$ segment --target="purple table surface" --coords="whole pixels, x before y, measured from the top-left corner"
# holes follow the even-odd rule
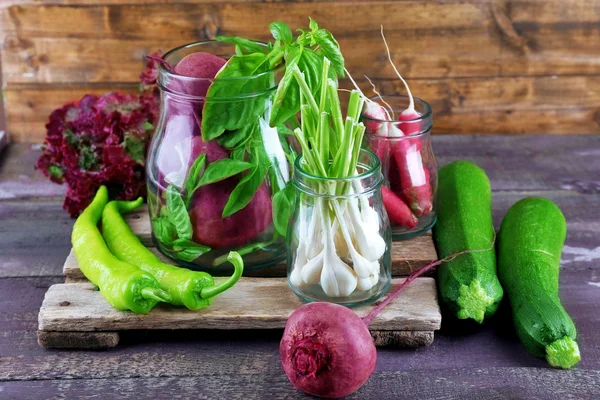
[[[62,187],[48,182],[32,168],[40,149],[29,145],[11,145],[0,154],[0,335],[0,399],[73,398],[144,398],[291,399],[308,397],[291,388],[279,365],[278,348],[281,331],[200,332],[195,331],[131,332],[124,335],[119,346],[109,351],[71,351],[45,350],[38,346],[36,338],[37,314],[45,292],[50,285],[62,282],[61,267],[70,247],[70,232],[73,222],[61,208]],[[434,136],[434,148],[440,167],[456,159],[474,160],[488,172],[494,192],[494,219],[497,227],[509,206],[521,198],[534,195],[548,197],[561,207],[568,221],[568,237],[563,253],[560,291],[563,303],[577,325],[582,361],[575,369],[564,371],[549,368],[544,360],[534,358],[524,350],[513,333],[508,312],[504,309],[484,327],[457,330],[445,321],[430,347],[413,350],[380,349],[377,369],[366,385],[350,398],[359,399],[600,399],[600,199],[600,136],[515,136]]]

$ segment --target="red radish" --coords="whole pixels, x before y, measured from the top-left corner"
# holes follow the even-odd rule
[[[388,188],[386,186],[382,186],[382,194],[384,206],[390,219],[394,224],[399,225],[408,229],[412,229],[416,227],[418,223],[418,220],[404,201]]]
[[[410,208],[417,216],[421,216],[429,214],[432,210],[433,206],[432,201],[432,189],[428,178],[429,172],[423,165],[421,153],[419,146],[420,140],[403,139],[396,142],[393,146],[393,155],[397,167],[400,180],[400,189],[403,197]]]
[[[373,101],[365,101],[365,109],[362,113],[369,118],[362,121],[365,126],[365,132],[369,134],[375,135],[388,136],[387,128],[387,124],[379,121],[385,121],[389,118],[386,111],[383,106]]]
[[[392,152],[398,168],[402,194],[411,210],[418,216],[423,216],[429,214],[432,210],[432,189],[426,174],[426,169],[423,164],[421,153],[422,145],[419,137],[414,139],[405,139],[396,141],[392,146]],[[383,32],[383,26],[381,26],[381,33],[386,49],[389,61],[400,80],[402,81],[407,91],[409,98],[409,107],[400,114],[399,121],[409,121],[420,118],[420,114],[414,109],[414,99],[408,85],[401,75],[392,61],[390,50]],[[398,130],[407,136],[421,132],[421,126],[420,121],[398,123]]]
[[[313,395],[328,398],[339,398],[347,396],[359,389],[374,372],[377,356],[375,346],[368,329],[369,325],[382,310],[399,296],[406,286],[422,275],[444,262],[450,261],[463,254],[488,251],[494,247],[494,240],[488,249],[464,251],[433,262],[414,272],[391,292],[388,297],[370,311],[365,317],[361,318],[348,308],[331,303],[321,302],[306,304],[296,309],[288,319],[280,345],[280,359],[284,372],[292,384],[298,389]]]

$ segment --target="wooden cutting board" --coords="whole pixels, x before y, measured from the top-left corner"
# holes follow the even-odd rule
[[[437,254],[435,249],[430,231],[423,235],[409,240],[403,241],[393,242],[392,249],[392,276],[404,276],[437,259]],[[138,209],[138,211],[127,214],[126,220],[143,244],[147,246],[164,261],[171,262],[156,249],[152,243],[150,221],[146,204]],[[244,276],[261,277],[286,277],[286,266],[285,261],[271,266],[249,271],[245,271]],[[63,272],[69,281],[75,281],[85,279],[78,266],[73,251],[71,251],[63,267]]]
[[[254,277],[245,276],[230,290],[216,297],[213,304],[207,309],[196,311],[160,304],[147,315],[118,311],[110,306],[95,287],[85,279],[71,250],[64,264],[66,283],[51,286],[46,294],[39,314],[38,339],[40,345],[50,348],[108,348],[116,346],[119,342],[120,332],[131,330],[195,330],[282,329],[289,315],[303,303],[289,289],[285,275],[285,263],[250,272]],[[423,277],[416,280],[374,320],[370,327],[377,346],[419,347],[431,344],[434,337],[434,331],[440,328],[441,316],[437,300],[436,286],[433,278]],[[407,241],[395,242],[393,246],[393,270],[396,275],[406,273],[435,259],[436,255],[430,234]],[[128,215],[128,222],[143,243],[151,247],[149,216],[145,207]],[[365,315],[374,306],[370,305],[354,309],[360,315]],[[402,282],[404,278],[394,278],[392,288]],[[157,249],[149,248],[158,254]]]

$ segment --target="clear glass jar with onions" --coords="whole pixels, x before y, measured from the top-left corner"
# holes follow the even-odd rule
[[[287,237],[288,254],[287,258],[289,286],[294,293],[304,301],[327,301],[350,306],[355,306],[375,301],[386,292],[391,282],[391,232],[388,218],[383,207],[381,189],[383,177],[379,160],[372,152],[362,149],[359,154],[356,175],[348,178],[326,178],[313,175],[304,169],[303,155],[296,159],[292,181],[296,189],[296,197],[294,211]]]
[[[291,187],[289,158],[289,146],[268,123],[272,98],[277,88],[277,71],[268,71],[249,76],[218,78],[198,78],[180,74],[177,67],[187,57],[199,54],[208,59],[200,65],[216,65],[213,77],[235,51],[232,45],[222,42],[209,41],[189,44],[169,51],[164,57],[165,64],[159,67],[158,84],[161,91],[161,114],[150,148],[147,167],[148,200],[153,242],[161,252],[183,266],[205,270],[215,274],[232,272],[225,258],[230,250],[238,251],[243,257],[246,271],[281,261],[285,256],[285,228],[276,225],[275,217],[282,212],[275,208],[273,197]],[[232,87],[236,88],[237,97],[223,99],[218,95]],[[231,127],[243,120],[242,127]],[[238,110],[252,110],[245,114]]]
[[[432,228],[436,221],[437,183],[437,166],[431,143],[431,131],[433,123],[431,106],[425,101],[415,97],[412,116],[406,117],[406,112],[410,105],[410,97],[401,95],[395,96],[379,96],[371,98],[372,102],[368,102],[363,112],[361,119],[365,126],[364,146],[374,152],[380,158],[384,177],[383,199],[392,227],[393,240],[408,239],[423,234]]]

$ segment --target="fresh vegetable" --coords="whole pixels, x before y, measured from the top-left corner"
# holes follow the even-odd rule
[[[112,196],[119,199],[132,199],[145,194],[144,166],[148,142],[154,128],[156,108],[155,100],[144,99],[154,97],[153,93],[137,96],[114,92],[97,96],[87,95],[77,102],[67,104],[51,113],[46,127],[47,131],[42,153],[36,165],[51,181],[60,184],[67,183],[67,190],[63,208],[75,218],[91,201],[100,185],[108,185]]]
[[[381,27],[381,33],[390,63],[396,74],[406,88],[409,98],[409,106],[398,115],[398,121],[404,121],[396,124],[390,116],[394,117],[394,110],[379,96],[382,102],[388,107],[387,109],[374,101],[367,102],[363,114],[366,118],[365,123],[368,129],[367,133],[386,137],[402,139],[380,140],[370,141],[376,145],[374,151],[383,159],[387,159],[387,152],[391,153],[389,171],[394,171],[397,167],[397,179],[390,180],[390,186],[397,186],[399,194],[417,217],[429,214],[433,208],[433,193],[431,183],[427,176],[427,170],[424,166],[421,153],[422,149],[422,143],[420,137],[410,138],[404,138],[421,133],[421,115],[415,110],[414,99],[408,85],[397,69],[392,60],[390,50]],[[376,94],[376,87],[371,83]]]
[[[230,178],[221,182],[201,187],[195,191],[190,203],[190,216],[193,228],[193,239],[197,242],[216,248],[226,248],[244,245],[266,229],[272,223],[272,215],[270,194],[268,189],[265,185],[261,185],[251,198],[247,206],[230,216],[223,218],[222,216],[224,209],[237,185],[237,178]]]
[[[226,64],[226,60],[213,54],[205,52],[196,52],[188,55],[177,63],[174,68],[174,72],[180,75],[196,78],[206,78],[210,79],[214,78],[222,67]]]
[[[181,189],[193,162],[203,155],[205,155],[207,163],[211,163],[228,157],[228,153],[216,141],[204,142],[201,137],[199,127],[195,119],[192,115],[173,115],[167,120],[160,147],[157,154],[156,165],[158,170],[159,182],[161,186],[172,184]]]
[[[558,289],[561,254],[566,235],[566,224],[565,219],[559,208],[551,201],[547,199],[534,197],[521,200],[512,206],[504,218],[499,232],[498,255],[498,269],[500,278],[511,305],[516,331],[522,343],[529,352],[538,357],[545,357],[551,366],[568,369],[580,361],[580,352],[576,340],[576,327],[561,303]]]
[[[376,212],[362,194],[360,187],[354,187],[346,181],[331,181],[322,184],[318,182],[313,184],[315,193],[332,196],[357,193],[362,195],[343,200],[335,197],[315,199],[310,223],[306,227],[306,222],[301,219],[299,230],[295,233],[299,242],[291,275],[291,282],[298,286],[319,284],[324,292],[331,297],[348,297],[354,290],[367,291],[379,283],[380,261],[388,246],[379,232],[380,222]],[[303,74],[297,66],[288,67],[300,87],[301,127],[295,129],[294,133],[303,150],[302,168],[311,175],[328,179],[349,178],[357,175],[357,163],[365,127],[357,121],[364,102],[358,90],[351,93],[346,118],[343,123],[341,108],[337,90],[337,82],[329,78],[330,60],[325,56],[321,71],[321,86],[318,96],[314,96]],[[349,259],[352,265],[347,264],[341,257]],[[301,208],[309,208],[309,204],[300,204]]]
[[[273,237],[286,235],[294,198],[294,188],[290,183],[291,169],[289,165],[295,158],[294,148],[287,143],[288,135],[294,136],[284,123],[292,127],[299,126],[296,116],[300,109],[298,84],[288,68],[294,65],[309,77],[307,84],[320,91],[322,77],[319,72],[325,56],[333,60],[330,76],[337,84],[337,74],[343,74],[343,58],[334,37],[311,20],[309,30],[296,37],[285,23],[275,22],[269,26],[275,42],[264,45],[239,37],[217,37],[217,40],[235,44],[235,55],[225,61],[213,55],[198,52],[188,55],[173,67],[164,62],[163,66],[174,73],[167,85],[170,91],[165,92],[166,116],[165,132],[158,154],[158,200],[151,206],[153,234],[173,257],[189,261],[215,248],[235,247],[242,254],[264,248],[273,243]],[[214,78],[203,94],[194,88],[194,78]],[[284,75],[275,94],[275,72],[284,70]],[[192,101],[181,97],[177,93],[205,96]],[[263,232],[267,237],[258,243],[258,238]],[[204,86],[210,81],[199,79]],[[215,262],[223,262],[221,256]]]
[[[280,346],[280,357],[283,370],[294,387],[312,395],[329,398],[339,398],[349,395],[357,390],[368,380],[375,368],[377,357],[376,349],[367,326],[354,312],[343,306],[331,303],[318,302],[304,305],[296,309],[288,319]]]
[[[106,186],[100,186],[92,202],[77,219],[74,225],[72,233],[72,245],[80,268],[86,278],[99,288],[101,293],[112,306],[120,310],[130,310],[137,313],[147,313],[159,302],[167,302],[171,300],[171,295],[159,288],[159,284],[153,276],[126,262],[119,260],[109,251],[104,240],[97,227],[104,208],[108,200],[108,192]]]
[[[400,184],[405,201],[417,216],[421,216],[429,214],[432,210],[433,206],[432,189],[429,181],[426,176],[421,155],[421,143],[419,138],[398,140],[391,148],[399,172]],[[408,85],[397,69],[392,60],[389,48],[383,32],[383,26],[381,26],[381,33],[387,53],[389,61],[396,74],[406,88],[409,98],[409,107],[400,113],[399,120],[405,122],[398,124],[398,136],[408,136],[422,132],[420,121],[412,121],[421,117],[415,109],[414,104],[414,99]]]
[[[339,398],[347,396],[359,389],[368,379],[374,371],[377,357],[375,345],[367,328],[381,311],[399,296],[404,289],[420,276],[440,265],[467,254],[493,251],[493,241],[488,248],[463,251],[433,262],[410,274],[407,279],[391,291],[387,298],[374,307],[365,317],[361,318],[349,309],[340,305],[323,302],[306,304],[296,309],[288,319],[280,345],[280,359],[284,372],[294,387],[312,395],[328,398]]]
[[[457,161],[443,167],[439,172],[439,203],[437,213],[438,218],[433,234],[439,256],[444,257],[464,249],[479,249],[489,246],[494,240],[494,232],[491,207],[491,190],[489,181],[484,171],[473,163],[466,161]],[[438,285],[441,302],[449,311],[460,319],[471,319],[480,323],[496,312],[503,295],[503,291],[496,273],[496,259],[494,251],[469,254],[441,266],[438,270]]]
[[[408,206],[392,191],[386,187],[382,185],[382,193],[384,205],[390,219],[393,223],[411,230],[416,227],[418,223],[418,219],[414,215]]]
[[[136,266],[155,277],[161,288],[171,295],[171,305],[184,306],[191,310],[197,310],[209,306],[215,296],[232,287],[239,279],[243,271],[243,262],[239,254],[231,251],[227,258],[234,266],[234,274],[223,282],[216,286],[213,277],[204,272],[193,271],[163,263],[159,258],[141,243],[124,220],[121,214],[129,212],[140,206],[143,200],[139,198],[138,200],[129,202],[119,201],[112,201],[103,209],[102,218],[103,236],[110,251],[121,260]]]

